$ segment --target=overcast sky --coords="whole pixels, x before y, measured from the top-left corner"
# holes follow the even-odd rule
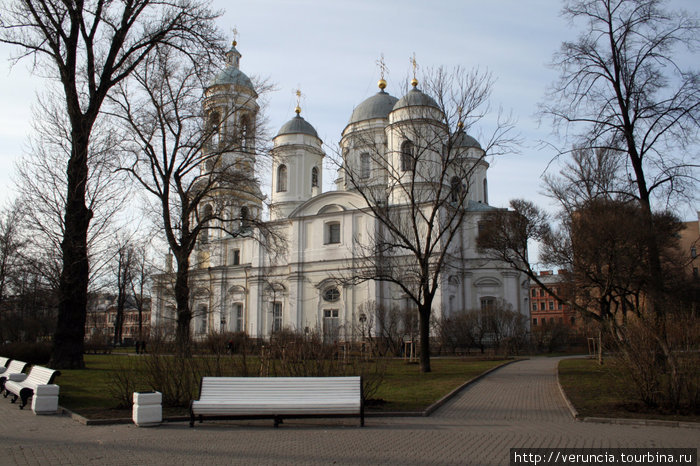
[[[411,71],[409,58],[414,52],[420,67],[452,66],[475,67],[492,72],[496,79],[492,104],[512,111],[518,121],[517,128],[523,139],[519,153],[499,157],[491,161],[489,173],[489,200],[491,205],[506,206],[511,198],[524,197],[545,205],[548,201],[540,196],[540,177],[554,154],[537,143],[542,140],[559,143],[551,134],[548,122],[539,127],[535,113],[546,88],[556,77],[556,71],[547,66],[562,40],[574,39],[578,31],[559,16],[561,4],[558,0],[454,0],[450,1],[376,0],[333,1],[311,0],[258,0],[232,1],[216,0],[213,6],[226,10],[219,25],[229,33],[235,25],[238,31],[238,49],[242,55],[241,68],[246,74],[268,77],[279,89],[270,95],[268,113],[273,133],[294,114],[295,100],[294,91],[299,85],[304,95],[301,114],[314,126],[325,143],[336,144],[355,106],[377,91],[379,72],[376,61],[383,52],[389,72],[387,92],[401,98],[402,84]],[[17,158],[27,147],[32,105],[43,86],[42,80],[31,75],[28,60],[11,68],[8,59],[13,51],[0,44],[0,202],[13,196],[12,176]],[[671,0],[670,6],[698,13],[700,8],[699,0]],[[686,206],[681,212],[691,217],[698,206]],[[334,173],[327,171],[325,175],[327,187]]]

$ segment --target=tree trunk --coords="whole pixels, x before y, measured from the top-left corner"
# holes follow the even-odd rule
[[[65,213],[65,228],[63,240],[61,244],[63,265],[59,286],[58,320],[54,337],[50,366],[56,369],[84,369],[84,361],[83,357],[89,269],[87,250],[87,233],[92,214],[85,204],[85,196],[88,171],[87,160],[89,131],[83,131],[79,128],[72,131],[73,147],[67,169],[67,191]]]
[[[419,322],[420,344],[420,371],[426,373],[431,372],[430,355],[430,319],[431,307],[421,307],[419,310]]]
[[[176,340],[177,351],[179,355],[187,357],[191,356],[191,337],[190,326],[192,315],[189,304],[189,296],[190,292],[188,283],[189,267],[189,257],[177,258],[177,266],[175,286],[175,294],[177,309],[177,317]]]

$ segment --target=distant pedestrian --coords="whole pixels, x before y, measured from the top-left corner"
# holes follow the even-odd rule
[[[141,347],[140,342],[139,340],[136,340],[135,344],[135,348],[136,354],[140,354]]]

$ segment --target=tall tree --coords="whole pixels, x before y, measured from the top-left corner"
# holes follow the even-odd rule
[[[85,203],[90,139],[92,131],[106,97],[112,88],[127,77],[157,45],[163,44],[186,51],[191,49],[208,54],[219,50],[220,38],[214,24],[217,14],[211,11],[206,3],[199,0],[166,0],[155,2],[148,0],[131,0],[123,2],[112,2],[104,0],[80,0],[73,2],[54,0],[3,0],[0,4],[3,14],[0,33],[0,41],[20,48],[20,57],[32,56],[37,62],[45,65],[49,75],[59,80],[63,90],[70,131],[70,154],[66,170],[65,227],[61,244],[62,256],[62,269],[59,287],[59,312],[50,365],[57,368],[84,368],[83,346],[89,272],[87,244],[87,232],[94,213]],[[195,63],[201,62],[203,58],[191,56]]]
[[[71,153],[70,125],[62,108],[63,104],[50,93],[41,97],[33,110],[34,118],[29,150],[16,165],[16,185],[25,210],[22,226],[27,242],[26,260],[29,266],[57,291],[60,287],[61,263],[61,244],[65,231],[65,213],[67,186],[65,169]],[[119,167],[114,127],[104,119],[99,119],[93,127],[90,141],[88,157],[88,178],[85,185],[85,203],[94,214],[88,228],[86,245],[89,265],[89,284],[96,287],[109,270],[108,266],[114,255],[114,250],[110,242],[118,214],[128,199],[129,190],[124,174],[117,171]]]
[[[116,303],[115,328],[114,337],[114,344],[119,346],[122,342],[122,338],[124,319],[124,313],[131,290],[135,265],[135,250],[129,238],[123,238],[118,241],[118,251],[117,249],[114,265],[114,270],[116,277],[117,296]]]
[[[560,70],[560,79],[551,89],[541,112],[579,146],[605,150],[621,158],[634,185],[644,224],[646,251],[645,261],[649,270],[649,310],[660,319],[663,313],[662,295],[664,290],[664,280],[660,258],[661,253],[652,206],[654,197],[663,199],[674,194],[692,192],[697,173],[698,139],[700,124],[700,76],[696,70],[686,69],[678,58],[686,47],[692,53],[700,42],[698,19],[687,13],[672,13],[663,9],[664,0],[570,0],[565,2],[563,15],[573,22],[584,22],[583,31],[577,40],[564,42],[554,59],[554,66]]]
[[[358,193],[365,200],[368,213],[377,220],[377,231],[368,232],[369,242],[362,245],[358,241],[354,246],[359,256],[341,279],[352,282],[371,280],[391,283],[402,291],[418,312],[420,343],[420,368],[422,372],[430,372],[430,319],[437,290],[446,277],[445,272],[464,267],[463,249],[465,224],[470,212],[470,200],[477,201],[474,193],[485,191],[485,186],[476,186],[475,181],[480,173],[485,172],[486,158],[511,150],[518,138],[512,134],[513,122],[499,113],[491,133],[485,135],[481,145],[468,134],[488,113],[493,80],[490,74],[458,68],[451,70],[438,68],[424,73],[422,90],[418,90],[416,78],[412,83],[414,88],[407,92],[402,109],[393,108],[392,141],[386,141],[382,128],[380,136],[370,130],[355,133],[343,143],[342,174],[347,189]],[[348,156],[351,146],[359,157],[351,160]]]
[[[255,94],[235,103],[213,123],[202,111],[202,100],[210,73],[185,61],[179,53],[160,47],[155,54],[149,57],[135,70],[128,86],[121,86],[114,100],[114,115],[121,119],[127,135],[124,149],[130,162],[125,169],[143,187],[151,202],[158,205],[155,222],[164,234],[176,264],[173,288],[177,309],[176,339],[178,351],[185,355],[190,354],[192,309],[189,278],[192,254],[196,247],[209,241],[211,231],[224,231],[230,236],[250,235],[255,225],[257,232],[264,236],[267,230],[240,200],[260,198],[252,166],[255,159],[253,142],[263,130],[262,122],[248,120],[255,97],[266,90],[267,84],[259,85]],[[236,126],[246,120],[245,131]],[[165,283],[172,277],[163,276]]]

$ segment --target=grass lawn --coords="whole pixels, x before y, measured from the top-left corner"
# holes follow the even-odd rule
[[[620,375],[618,371],[610,364],[599,366],[595,360],[585,359],[570,359],[559,361],[559,380],[567,396],[582,417],[599,417],[653,419],[700,422],[700,416],[691,414],[685,415],[666,412],[662,410],[649,408],[635,398],[634,387]]]
[[[431,360],[432,372],[425,374],[420,373],[418,365],[409,363],[399,359],[387,360],[385,381],[373,397],[381,402],[372,403],[367,407],[368,411],[416,411],[423,410],[468,380],[487,370],[505,362],[504,360],[481,360],[470,358],[435,358]],[[119,367],[125,364],[138,370],[138,360],[134,356],[118,355],[85,355],[86,370],[63,370],[57,381],[61,388],[59,404],[77,413],[92,419],[115,418],[131,418],[131,409],[117,409],[118,402],[115,397],[113,387],[114,375]],[[187,408],[164,408],[164,416],[185,415]],[[136,386],[134,390],[149,390],[148,386]]]

